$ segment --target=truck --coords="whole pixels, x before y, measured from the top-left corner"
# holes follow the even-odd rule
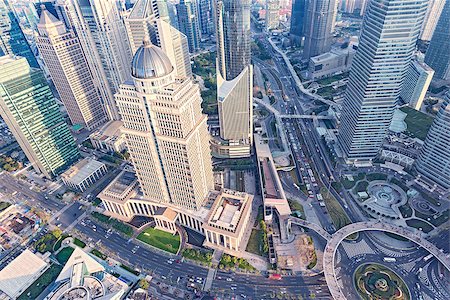
[[[282,276],[281,275],[276,273],[271,273],[273,274],[269,274],[268,278],[272,280],[281,280],[282,278]]]
[[[396,259],[392,257],[384,257],[383,260],[385,262],[396,262]]]

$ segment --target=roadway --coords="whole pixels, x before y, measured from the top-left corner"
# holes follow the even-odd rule
[[[77,224],[74,228],[83,240],[87,241],[91,238],[90,243],[95,244],[95,247],[107,255],[135,268],[162,279],[167,282],[175,285],[178,277],[185,278],[192,275],[205,279],[209,269],[183,261],[171,263],[167,262],[169,258],[167,254],[151,251],[139,242],[126,238],[114,232],[108,235],[108,229],[100,224],[95,223],[95,229],[93,222],[87,217],[84,221]],[[311,293],[315,294],[317,299],[329,299],[330,295],[328,291],[324,277],[321,275],[306,277],[299,275],[286,277],[279,281],[274,281],[266,278],[260,275],[255,275],[217,271],[216,275],[213,281],[212,289],[215,293],[225,295],[227,298],[242,294],[246,296],[258,298],[266,298],[273,291],[280,293],[284,292],[293,295],[302,295],[307,296]],[[139,246],[137,250],[133,251]]]

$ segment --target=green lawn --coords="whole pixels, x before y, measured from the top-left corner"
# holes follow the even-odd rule
[[[26,289],[22,295],[18,297],[18,300],[22,300],[35,299],[54,281],[62,270],[62,266],[57,265],[53,264],[27,289]]]
[[[148,228],[141,233],[136,237],[141,241],[155,247],[168,252],[175,254],[177,253],[180,246],[180,239],[179,235],[173,235],[167,232],[160,230],[152,228]]]
[[[409,107],[404,107],[400,109],[407,114],[405,121],[407,125],[407,132],[413,136],[418,138],[422,140],[425,140],[428,131],[433,121],[433,118],[426,114]]]
[[[81,248],[85,248],[86,244],[82,241],[77,238],[74,238],[74,242],[73,243],[79,247]]]
[[[252,229],[252,230],[246,249],[246,251],[257,255],[263,256],[264,254],[262,247],[263,231],[260,229]]]
[[[350,219],[349,218],[341,206],[331,193],[327,193],[327,189],[323,187],[322,186],[321,191],[320,191],[322,195],[328,212],[337,230],[351,223]]]
[[[107,256],[99,251],[95,249],[93,249],[92,248],[91,253],[94,255],[99,258],[103,260],[106,260]]]
[[[64,265],[66,263],[73,252],[74,250],[75,249],[71,247],[67,247],[60,250],[56,256],[56,258],[60,264]]]
[[[422,231],[426,233],[431,232],[429,231],[433,230],[433,227],[427,223],[419,219],[411,219],[406,221],[407,225],[413,227],[417,229],[422,228]]]

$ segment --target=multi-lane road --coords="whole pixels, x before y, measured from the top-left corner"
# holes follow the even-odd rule
[[[169,283],[176,284],[179,278],[185,278],[192,275],[206,279],[209,269],[183,261],[169,263],[169,257],[165,254],[152,251],[146,248],[146,246],[131,239],[127,239],[116,233],[112,233],[108,234],[108,229],[99,224],[95,224],[91,221],[85,221],[76,225],[74,229],[85,239],[92,239],[90,243],[94,244],[96,248],[111,257],[116,258],[129,265],[153,275]],[[304,277],[300,275],[286,277],[279,281],[274,281],[266,278],[261,275],[255,275],[217,271],[214,278],[212,286],[212,290],[214,294],[219,294],[229,298],[243,295],[255,299],[267,299],[273,292],[278,293],[288,293],[292,295],[299,295],[308,296],[315,293],[316,299],[329,299],[330,295],[326,286],[324,278],[322,275]]]

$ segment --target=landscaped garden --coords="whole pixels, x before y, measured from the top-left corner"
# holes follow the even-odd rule
[[[120,221],[100,213],[96,212],[92,212],[92,216],[98,220],[99,221],[108,225],[110,225],[115,229],[121,232],[127,236],[132,236],[133,232],[133,230],[131,226],[124,223]]]
[[[368,300],[378,299],[389,300],[410,300],[410,294],[406,285],[402,279],[399,276],[389,269],[381,265],[375,264],[366,264],[361,266],[355,271],[354,278],[356,289],[361,299]]]
[[[223,254],[219,264],[219,268],[221,269],[230,270],[235,271],[233,270],[239,269],[245,271],[253,271],[257,270],[245,259],[243,258],[239,258],[227,254]]]
[[[142,232],[137,236],[137,239],[152,246],[171,253],[176,254],[180,246],[180,238],[178,234],[174,235],[170,233],[157,229],[149,227]]]
[[[211,251],[203,251],[196,249],[184,249],[182,252],[182,256],[188,259],[196,261],[208,266],[211,265],[212,255]]]
[[[324,200],[325,205],[334,225],[337,230],[351,223],[351,221],[348,216],[339,203],[334,197],[325,187],[322,187],[320,191]]]
[[[74,248],[70,247],[66,247],[62,249],[56,254],[56,258],[61,265],[65,265],[65,264],[68,260],[72,254],[74,250]]]
[[[407,133],[412,136],[424,140],[433,121],[432,117],[426,114],[406,106],[401,108],[401,112],[402,111],[408,114],[405,119],[405,123],[407,124]]]
[[[40,294],[54,281],[62,270],[62,266],[56,264],[52,264],[28,289],[26,289],[22,295],[17,298],[20,300],[37,299]]]

